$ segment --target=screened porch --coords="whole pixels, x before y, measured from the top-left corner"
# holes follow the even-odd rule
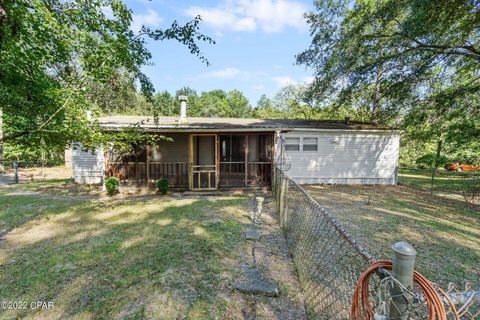
[[[195,190],[215,190],[219,188],[258,187],[270,186],[272,171],[274,147],[274,134],[268,133],[188,133],[164,134],[169,140],[161,140],[154,145],[135,145],[132,154],[117,156],[109,153],[106,158],[106,176],[117,176],[123,184],[147,185],[153,187],[156,180],[163,178],[167,179],[171,188]]]

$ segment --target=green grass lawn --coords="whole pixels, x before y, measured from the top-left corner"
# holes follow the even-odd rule
[[[465,172],[448,171],[442,168],[439,168],[435,176],[434,183],[434,191],[444,191],[461,192],[463,184],[465,183],[465,179],[471,173]],[[399,183],[404,185],[418,187],[430,190],[431,186],[431,171],[423,169],[399,169],[398,179]]]
[[[104,200],[69,197],[50,198],[46,195],[7,195],[5,189],[0,189],[0,301],[54,301],[54,310],[0,310],[0,319],[24,318],[31,319],[138,319],[151,318],[174,319],[182,318],[203,319],[221,318],[236,302],[230,296],[231,290],[227,289],[231,284],[237,273],[238,248],[242,243],[241,231],[248,209],[246,197],[179,198],[171,197],[141,197],[129,200]],[[35,189],[39,184],[25,185],[23,189]]]
[[[347,186],[334,185],[330,186],[306,186],[308,192],[324,207],[377,259],[392,259],[393,255],[391,245],[398,241],[409,241],[417,250],[416,269],[446,289],[450,281],[462,286],[468,281],[474,284],[476,290],[480,289],[480,206],[468,204],[461,200],[443,198],[417,188],[402,186]]]

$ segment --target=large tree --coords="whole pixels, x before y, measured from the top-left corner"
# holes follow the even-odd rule
[[[47,148],[61,148],[75,140],[88,144],[93,143],[92,139],[95,128],[87,119],[86,112],[92,105],[90,98],[96,83],[100,85],[118,80],[118,70],[122,70],[140,84],[141,91],[147,98],[151,98],[153,87],[150,81],[141,71],[141,66],[149,62],[151,54],[146,47],[147,39],[159,40],[174,39],[187,46],[191,53],[206,61],[197,45],[198,41],[214,42],[199,32],[199,17],[181,26],[175,20],[169,28],[153,30],[145,26],[137,33],[131,31],[132,13],[120,0],[57,1],[53,0],[3,0],[0,4],[0,106],[3,110],[4,120],[4,136],[1,142],[25,149],[43,145]]]
[[[316,76],[311,92],[317,99],[330,99],[338,103],[350,103],[354,105],[368,107],[374,120],[386,120],[384,110],[387,116],[395,116],[400,108],[411,106],[409,96],[421,96],[424,92],[429,80],[442,70],[441,76],[446,84],[460,71],[466,78],[462,82],[467,92],[480,89],[480,78],[478,72],[480,65],[480,3],[475,0],[435,1],[425,0],[382,0],[378,1],[360,0],[353,1],[339,0],[315,1],[316,10],[307,14],[306,19],[310,26],[313,39],[309,48],[297,56],[297,62],[313,68]],[[450,92],[457,98],[462,98],[458,93]]]
[[[176,104],[172,95],[168,91],[164,91],[155,94],[153,104],[153,109],[151,114],[156,114],[164,116],[174,116],[179,114],[179,108]]]
[[[247,98],[245,97],[243,93],[238,90],[232,90],[227,93],[226,101],[227,100],[229,106],[229,110],[226,116],[236,118],[247,118],[252,116],[252,109]]]

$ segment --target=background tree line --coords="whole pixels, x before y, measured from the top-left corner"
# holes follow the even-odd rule
[[[172,116],[178,116],[180,105],[178,97],[183,95],[188,97],[187,115],[191,117],[257,118],[270,119],[331,119],[342,120],[346,117],[352,117],[361,121],[370,121],[368,111],[361,109],[355,109],[347,106],[337,107],[324,107],[315,105],[314,100],[307,98],[307,85],[291,85],[281,88],[271,99],[264,94],[260,98],[255,105],[251,103],[241,91],[235,89],[227,91],[221,89],[199,92],[189,87],[180,88],[173,94],[168,91],[162,91],[152,94],[152,98],[148,100],[137,90],[132,78],[123,73],[118,75],[115,80],[101,86],[95,85],[90,92],[91,109],[95,111],[97,115],[113,115],[118,114]]]

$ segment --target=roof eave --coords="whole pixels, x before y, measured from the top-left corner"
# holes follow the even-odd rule
[[[101,128],[107,131],[118,131],[129,128],[136,129],[141,129],[150,132],[251,132],[266,131],[273,132],[277,131],[281,132],[290,131],[325,131],[329,132],[336,131],[351,131],[374,132],[400,132],[400,130],[395,128],[361,128],[357,127],[351,128],[316,128],[294,127],[238,127],[220,128],[213,126],[198,126],[180,125],[162,126],[160,127],[156,125],[143,125],[140,127],[133,127],[129,124],[100,124]]]

